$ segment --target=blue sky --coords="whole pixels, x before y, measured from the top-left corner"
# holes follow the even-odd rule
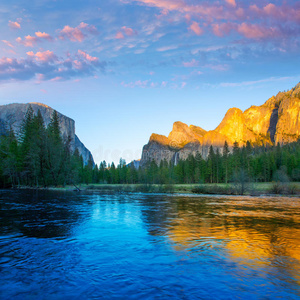
[[[238,107],[243,110],[253,105],[260,105],[277,92],[289,89],[300,81],[299,61],[300,39],[300,1],[249,1],[227,0],[214,1],[178,0],[115,0],[103,1],[87,0],[83,1],[49,0],[13,0],[0,3],[0,104],[15,102],[43,102],[75,120],[77,135],[93,153],[96,163],[102,160],[118,162],[120,155],[128,161],[140,157],[143,144],[147,143],[152,132],[168,135],[174,121],[180,121],[210,130],[216,128],[229,107]]]

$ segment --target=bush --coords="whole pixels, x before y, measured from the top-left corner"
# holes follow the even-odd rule
[[[233,193],[233,191],[231,187],[227,185],[227,186],[222,187],[217,185],[201,185],[192,189],[192,193],[199,194],[213,194],[228,195],[232,195]]]
[[[284,190],[285,190],[284,185],[279,182],[274,182],[272,185],[272,186],[269,192],[273,194],[283,194]]]
[[[295,184],[290,184],[288,187],[288,192],[291,196],[292,195],[300,194],[300,190],[298,186]]]

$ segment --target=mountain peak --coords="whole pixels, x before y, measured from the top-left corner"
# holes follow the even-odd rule
[[[21,126],[23,120],[30,105],[32,105],[32,109],[36,115],[39,109],[44,121],[45,126],[48,126],[51,121],[52,114],[54,109],[42,103],[32,102],[30,103],[14,103],[0,106],[0,124],[4,124],[5,130],[11,127],[17,134],[20,130]],[[62,137],[66,139],[70,138],[70,147],[73,152],[77,148],[80,154],[82,155],[84,163],[87,164],[90,158],[93,160],[92,156],[90,152],[79,139],[75,133],[75,121],[68,117],[58,112],[59,119],[59,123]]]
[[[169,140],[166,136],[153,133],[150,138],[149,142],[155,142],[162,145],[166,146],[169,145],[170,141]]]
[[[41,106],[47,108],[52,109],[52,108],[45,104],[38,102],[30,102],[27,104],[31,104]]]
[[[280,92],[275,96],[273,96],[260,106],[252,106],[243,112],[241,109],[234,107],[229,109],[226,113],[222,121],[216,129],[208,132],[201,128],[194,125],[188,125],[179,121],[173,123],[173,128],[168,137],[157,135],[152,135],[150,139],[157,141],[154,147],[145,146],[143,152],[142,165],[146,159],[153,159],[154,152],[160,153],[159,157],[154,158],[158,163],[163,159],[171,160],[175,157],[185,159],[191,154],[196,155],[197,151],[201,153],[203,157],[207,157],[209,151],[209,147],[220,148],[224,146],[225,140],[232,147],[234,142],[238,142],[240,146],[245,145],[247,141],[259,144],[284,143],[289,143],[297,140],[300,136],[300,82],[294,88],[286,92]],[[164,146],[168,144],[168,150],[160,151],[159,145]]]

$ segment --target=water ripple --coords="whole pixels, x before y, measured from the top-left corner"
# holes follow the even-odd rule
[[[166,299],[300,299],[300,199],[294,198],[200,197],[194,196],[130,194],[87,194],[23,191],[0,191],[0,299]]]

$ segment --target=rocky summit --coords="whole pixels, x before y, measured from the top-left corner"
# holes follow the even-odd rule
[[[12,104],[4,105],[0,106],[0,134],[4,134],[7,129],[12,128],[17,135],[19,132],[26,113],[30,105],[36,115],[39,109],[40,110],[46,126],[50,123],[51,117],[54,110],[50,107],[44,104],[40,103],[28,103],[26,104],[14,103]],[[73,152],[77,148],[80,154],[83,158],[84,164],[87,164],[90,158],[94,164],[93,158],[91,153],[84,145],[80,140],[75,133],[75,121],[72,119],[58,112],[60,123],[60,127],[63,139],[67,139],[69,137],[71,141],[71,149]]]
[[[252,106],[244,112],[238,108],[230,108],[216,130],[206,131],[200,127],[185,124],[181,122],[174,122],[173,128],[168,137],[156,134],[152,134],[148,143],[143,148],[141,163],[141,167],[148,162],[154,160],[158,163],[162,160],[172,161],[175,163],[180,159],[186,159],[190,154],[195,155],[199,153],[206,159],[210,146],[215,149],[221,149],[226,141],[231,149],[236,141],[241,147],[248,141],[255,145],[278,144],[276,143],[284,144],[299,140],[300,134],[300,83],[292,89],[286,92],[280,92],[266,101],[262,106]]]

